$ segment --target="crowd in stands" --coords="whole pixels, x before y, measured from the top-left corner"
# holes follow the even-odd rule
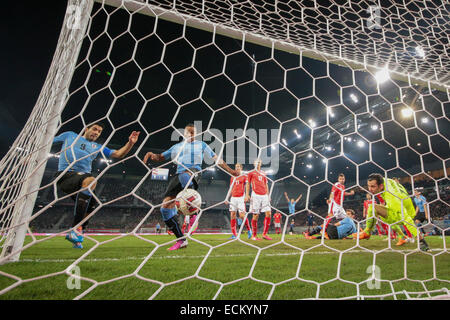
[[[90,219],[89,228],[98,229],[106,228],[117,229],[128,232],[134,229],[150,211],[151,207],[131,194],[121,199],[104,206]],[[73,217],[73,200],[69,198],[54,203],[51,207],[33,220],[30,225],[35,231],[44,230],[60,231],[70,228]],[[132,192],[139,182],[138,178],[117,178],[101,177],[98,182],[95,193],[103,204]],[[161,204],[168,181],[153,180],[147,179],[136,189],[135,194],[153,205]],[[225,230],[229,228],[229,211],[224,203],[212,209],[205,211],[200,219],[199,228],[221,228]],[[222,183],[209,184],[201,184],[199,190],[204,197],[204,208],[224,201],[228,183]],[[444,219],[449,215],[450,185],[439,185],[439,193],[440,201],[435,201],[430,204],[431,219]],[[305,204],[302,199],[297,206],[298,213],[291,217],[287,213],[287,203],[284,198],[272,194],[273,201],[272,206],[277,208],[284,213],[283,224],[286,219],[295,219],[295,226],[305,226],[308,210],[304,210]],[[361,189],[353,196],[346,197],[344,207],[352,209],[356,212],[356,220],[363,221],[363,202],[365,198],[365,192]],[[325,201],[329,191],[328,191],[310,203],[309,208],[315,214],[314,219],[317,224],[322,223],[328,212],[328,206]],[[55,200],[53,188],[49,187],[39,192],[34,214],[48,204]],[[415,187],[421,187],[424,195],[430,201],[436,199],[436,185],[434,181],[421,180],[415,183]],[[159,210],[157,207],[143,223],[141,227],[154,227],[157,222],[163,224]],[[412,184],[404,183],[405,187],[410,190]],[[263,224],[263,217],[259,222],[261,229]]]

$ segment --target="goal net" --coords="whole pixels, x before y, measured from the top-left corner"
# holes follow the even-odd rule
[[[122,299],[412,299],[448,298],[450,285],[448,247],[450,192],[449,168],[450,150],[449,5],[438,1],[368,1],[327,0],[307,1],[275,0],[266,1],[202,0],[120,1],[69,0],[65,19],[47,78],[28,122],[0,164],[0,298],[11,299]],[[192,122],[197,130],[196,139],[206,142],[215,154],[231,167],[240,162],[245,172],[253,170],[254,160],[260,159],[268,181],[271,213],[281,212],[281,228],[270,226],[271,240],[254,241],[247,237],[246,220],[257,219],[259,232],[264,228],[265,213],[254,218],[248,207],[238,226],[238,238],[230,240],[230,175],[218,165],[220,161],[205,157],[198,190],[203,200],[194,231],[186,228],[187,250],[166,251],[177,239],[168,234],[161,215],[165,189],[175,173],[177,158],[160,163],[143,161],[146,152],[161,153],[182,140],[184,126]],[[75,192],[67,195],[56,186],[64,173],[58,170],[58,161],[75,150],[53,145],[54,137],[64,132],[75,132],[80,139],[89,125],[98,122],[105,124],[100,139],[103,150],[92,163],[94,182],[84,189],[91,190],[95,208],[82,222],[89,222],[82,249],[74,249],[64,237],[72,228]],[[388,188],[399,207],[399,220],[384,224],[378,215],[370,239],[329,240],[323,231],[316,239],[308,239],[302,234],[324,224],[330,211],[327,201],[340,173],[345,175],[345,196],[343,208],[355,210],[355,230],[364,230],[371,222],[363,205],[366,198],[375,203],[378,195],[368,191],[368,176],[376,172],[406,189],[404,198]],[[107,159],[105,147],[118,151],[128,140],[132,131],[140,131],[139,139],[129,153],[121,159]],[[398,228],[417,235],[400,245]],[[405,208],[411,199],[418,214],[409,218]],[[432,250],[421,251],[422,234]],[[288,209],[290,200],[298,199],[293,209]],[[415,222],[423,210],[426,220]]]

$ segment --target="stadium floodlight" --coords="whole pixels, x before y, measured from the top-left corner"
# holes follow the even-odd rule
[[[362,140],[358,140],[357,145],[357,146],[361,148],[365,146],[365,144]]]
[[[331,118],[332,116],[332,119],[335,115],[331,107],[329,107],[328,106],[327,111]]]
[[[379,85],[389,80],[390,78],[389,72],[387,68],[384,68],[375,73],[375,79]]]
[[[308,164],[305,166],[309,169],[312,169],[314,167],[310,164]]]
[[[421,120],[422,124],[423,122],[424,124],[429,122],[429,119],[427,117],[423,117]]]
[[[310,153],[308,153],[307,157],[310,158],[312,158],[314,156]]]
[[[313,119],[309,119],[308,122],[312,128],[315,128],[317,124],[316,123]]]
[[[294,129],[294,132],[298,139],[299,138],[300,139],[301,138],[301,134],[298,133],[297,129]]]
[[[356,95],[352,93],[351,92],[350,97],[356,104],[358,101],[358,99]]]
[[[371,124],[371,129],[374,131],[378,130],[378,125],[374,124],[372,126]]]
[[[415,51],[418,57],[422,58],[422,60],[425,56],[425,52],[424,50],[421,46],[417,46],[415,49]]]
[[[413,110],[411,108],[407,107],[406,107],[401,110],[402,117],[407,118],[413,115]]]

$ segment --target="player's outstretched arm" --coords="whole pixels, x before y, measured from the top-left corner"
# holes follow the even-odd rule
[[[129,152],[137,141],[140,133],[140,131],[133,131],[129,137],[129,139],[127,143],[121,148],[117,150],[114,151],[111,155],[112,158],[117,158],[119,159],[125,157]]]
[[[297,198],[295,202],[297,203],[302,197],[302,194],[300,194],[298,198]]]
[[[352,190],[349,192],[345,192],[345,195],[348,196],[352,196],[356,193],[354,192],[356,191]]]
[[[239,176],[238,172],[235,170],[229,167],[226,162],[221,159],[220,159],[218,163],[219,167],[220,167],[229,173],[234,176]],[[215,160],[217,160],[217,155],[216,155],[212,158]]]
[[[285,197],[287,201],[288,202],[289,202],[289,198],[288,197],[287,192],[284,192]]]
[[[149,160],[156,162],[160,162],[165,160],[165,157],[161,154],[156,154],[152,152],[147,152],[143,160],[146,165]]]

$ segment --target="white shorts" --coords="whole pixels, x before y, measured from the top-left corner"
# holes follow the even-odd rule
[[[240,197],[231,197],[229,207],[229,211],[232,212],[246,212],[246,208],[244,200],[244,196]]]
[[[281,228],[281,223],[275,223],[275,228]]]
[[[268,195],[259,195],[255,193],[252,193],[250,201],[250,213],[255,214],[259,214],[260,212],[264,212],[271,211],[271,209]]]
[[[336,204],[333,200],[329,206],[329,211],[328,211],[330,215],[332,214],[335,218],[339,220],[343,219],[347,217],[346,213],[343,207],[337,204]]]

